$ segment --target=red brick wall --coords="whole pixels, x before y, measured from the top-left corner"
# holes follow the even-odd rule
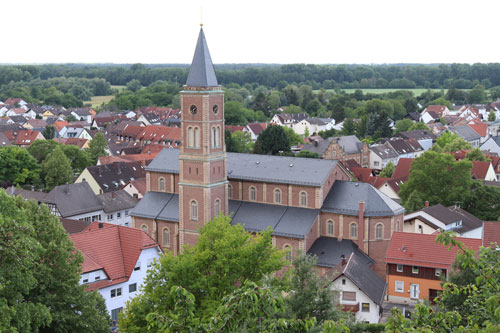
[[[203,182],[203,163],[202,163],[198,161],[191,161],[185,160],[180,162],[181,167],[182,165],[183,173],[183,181],[199,183]]]
[[[158,220],[158,239],[157,241],[161,247],[165,251],[173,251],[174,255],[177,255],[178,251],[178,222],[173,222]],[[164,232],[164,228],[168,228],[170,232],[170,246],[167,247],[165,243]]]
[[[266,198],[265,203],[271,204],[275,204],[274,197],[274,191],[277,189],[281,190],[281,203],[278,204],[284,205],[288,205],[288,185],[277,184],[273,183],[267,183],[266,186]]]
[[[300,204],[300,194],[302,191],[306,192],[307,196],[307,208],[317,208],[315,207],[316,197],[316,189],[317,188],[313,187],[293,185],[291,186],[292,190],[292,201],[290,206],[297,207],[301,207]]]
[[[306,252],[309,250],[312,245],[319,237],[319,228],[320,220],[319,216],[318,216],[305,238],[305,242],[304,247]]]
[[[220,161],[214,161],[210,163],[210,172],[209,181],[212,182],[220,182],[225,180],[226,171],[225,168],[225,164],[223,160],[218,160]]]
[[[242,182],[242,196],[243,196],[242,200],[246,201],[250,201],[249,194],[249,190],[250,186],[254,186],[256,189],[256,201],[259,202],[263,202],[263,183],[251,182]]]

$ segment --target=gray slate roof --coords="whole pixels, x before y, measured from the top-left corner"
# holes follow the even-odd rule
[[[383,159],[388,159],[395,158],[400,155],[391,147],[391,146],[383,144],[380,145],[370,146],[370,150],[378,156]]]
[[[337,238],[329,237],[319,237],[312,245],[307,253],[318,258],[317,265],[328,267],[334,267],[340,263],[342,254],[347,258],[349,258],[350,254],[355,252],[360,254],[364,264],[370,266],[375,262],[360,250],[356,244],[351,240],[346,239],[338,240]]]
[[[87,182],[80,183],[77,183],[57,186],[52,189],[41,201],[45,203],[55,204],[60,212],[62,217],[68,217],[100,210],[103,208],[101,203]]]
[[[343,273],[350,280],[378,305],[382,304],[386,289],[387,286],[385,281],[374,272],[365,262],[365,258],[357,252],[354,252],[349,259]]]
[[[332,187],[323,204],[321,211],[347,215],[359,216],[359,202],[362,201],[365,203],[365,209],[364,216],[368,217],[385,216],[392,216],[404,213],[404,208],[368,183],[343,181],[337,180]]]
[[[229,210],[232,215],[232,224],[240,224],[244,226],[247,231],[254,232],[259,232],[271,228],[274,235],[297,238],[304,238],[311,228],[319,213],[319,210],[267,204],[229,200]]]
[[[345,154],[354,154],[361,153],[362,148],[364,144],[354,135],[349,135],[351,136],[342,136],[337,138],[337,141],[344,151]]]
[[[304,238],[311,228],[319,213],[319,210],[248,202],[229,200],[229,210],[232,220],[231,224],[242,224],[248,232],[259,232],[271,228],[274,235],[298,238]],[[177,194],[149,191],[146,194],[132,211],[130,215],[137,217],[150,218],[168,221],[179,222],[179,199]]]
[[[205,87],[214,86],[218,86],[217,77],[216,79],[215,71],[210,55],[203,29],[200,29],[200,31],[193,59],[188,76],[186,84],[188,86]]]
[[[452,126],[448,129],[453,133],[455,133],[460,137],[467,141],[472,141],[479,140],[481,136],[468,125],[461,125],[459,126]]]
[[[144,167],[140,161],[136,162],[116,162],[109,164],[99,165],[88,167],[87,169],[104,193],[118,190],[127,183],[132,180],[146,177]]]
[[[413,130],[411,131],[404,131],[397,134],[397,136],[400,136],[404,138],[411,139],[422,140],[429,139],[436,140],[437,137],[431,131],[427,130]]]
[[[334,167],[337,165],[338,161],[334,160],[311,159],[282,156],[231,153],[227,153],[227,160],[228,178],[233,179],[248,180],[260,182],[266,182],[314,186],[318,187],[322,185]],[[146,168],[146,171],[179,173],[179,149],[174,149],[164,148]]]
[[[178,194],[148,191],[131,212],[130,215],[137,217],[149,218],[178,222],[179,220],[179,213]]]
[[[104,212],[106,213],[110,213],[134,208],[137,204],[139,200],[133,197],[127,192],[124,190],[120,190],[112,192],[105,193],[97,196],[100,202],[102,203]]]
[[[468,212],[464,210],[459,207],[454,206],[446,207],[440,204],[438,204],[422,209],[422,211],[432,216],[447,225],[454,223],[458,221],[462,221],[462,224],[460,228],[456,228],[455,230],[460,233],[465,232],[481,227],[483,223],[483,221]]]
[[[9,139],[5,135],[3,132],[0,132],[0,147],[7,146],[11,145],[11,143]]]
[[[311,144],[304,144],[302,148],[302,150],[308,151],[316,153],[321,157],[328,148],[331,143],[333,139],[334,138],[327,138],[327,139],[319,141],[320,140],[316,140]]]

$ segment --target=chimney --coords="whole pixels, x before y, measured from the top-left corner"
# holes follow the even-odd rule
[[[426,208],[429,207],[429,201],[426,200],[425,202],[425,206]]]
[[[361,202],[360,200],[359,205],[358,227],[358,239],[357,243],[359,248],[366,253],[364,246],[364,216],[365,204],[362,200]]]
[[[115,191],[111,192],[111,195],[114,200],[115,197],[115,193],[113,192]]]
[[[345,266],[347,262],[346,258],[344,254],[342,254],[341,257],[341,265],[344,266]]]
[[[103,228],[103,223],[102,222],[98,222],[98,228],[101,229]]]
[[[317,147],[319,143],[317,139],[315,140],[314,141],[314,146]]]

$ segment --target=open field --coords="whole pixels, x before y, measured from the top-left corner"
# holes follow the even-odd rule
[[[83,104],[86,105],[91,105],[91,107],[96,107],[100,106],[104,103],[108,103],[114,96],[112,95],[108,95],[110,96],[93,96],[90,101],[84,101]]]
[[[123,90],[127,87],[124,85],[111,85],[112,90],[113,89],[117,89],[119,91]]]

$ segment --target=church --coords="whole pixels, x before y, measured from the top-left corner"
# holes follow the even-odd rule
[[[385,255],[393,232],[402,230],[404,208],[369,184],[350,181],[351,176],[340,161],[252,154],[226,153],[224,138],[224,92],[218,82],[202,27],[186,83],[181,92],[181,149],[164,148],[146,168],[147,193],[131,213],[133,227],[142,229],[160,244],[162,248],[177,254],[185,244],[195,244],[199,235],[198,229],[219,214],[231,216],[232,224],[242,224],[248,232],[259,232],[270,227],[273,231],[273,246],[289,251],[289,259],[300,250],[318,256],[318,269],[324,273],[330,270],[355,251],[363,256],[377,274],[385,276]]]

